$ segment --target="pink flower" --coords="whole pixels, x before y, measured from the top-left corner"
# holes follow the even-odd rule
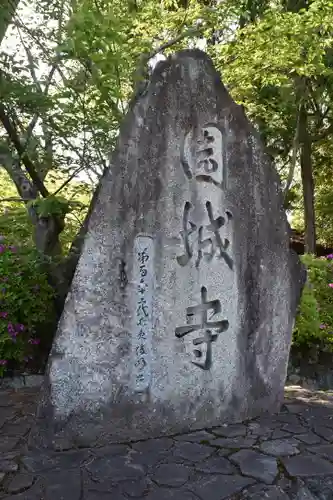
[[[8,312],[0,312],[0,317],[3,318],[7,318],[8,316]]]
[[[28,343],[35,345],[38,345],[40,343],[40,339],[32,339],[32,338],[28,340]]]
[[[5,252],[6,248],[5,245],[1,244],[0,245],[0,254],[4,252]]]
[[[329,287],[332,288],[333,288],[333,283],[328,284]]]
[[[6,365],[7,364],[7,360],[3,359],[0,359],[0,365]]]
[[[320,329],[324,329],[328,326],[325,324],[321,324],[320,327]]]
[[[10,334],[14,334],[15,333],[15,329],[12,323],[10,322],[9,322],[7,327],[8,331]]]
[[[328,259],[333,259],[333,253],[328,255],[325,257]]]

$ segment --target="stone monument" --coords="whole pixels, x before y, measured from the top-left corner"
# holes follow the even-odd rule
[[[246,118],[241,107],[235,104],[224,87],[208,56],[197,50],[179,52],[158,64],[144,93],[133,105],[126,118],[109,168],[102,179],[90,219],[88,232],[52,349],[38,413],[38,443],[47,446],[65,441],[70,444],[120,441],[174,433],[245,420],[267,411],[276,412],[282,402],[293,323],[304,277],[298,257],[289,248],[289,228],[283,208],[278,175],[265,154],[255,131]]]

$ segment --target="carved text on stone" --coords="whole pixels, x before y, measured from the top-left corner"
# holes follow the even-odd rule
[[[139,235],[135,238],[134,247],[134,284],[136,288],[135,302],[134,327],[134,335],[132,340],[134,364],[135,388],[138,391],[143,391],[150,385],[151,371],[150,361],[151,355],[151,345],[152,311],[153,277],[154,253],[153,239],[149,236],[143,235]]]
[[[222,238],[220,234],[220,229],[232,219],[232,215],[230,211],[225,212],[226,217],[220,216],[214,218],[213,210],[211,202],[207,201],[206,206],[207,216],[209,224],[205,225],[197,226],[194,222],[190,220],[190,213],[192,206],[190,202],[186,202],[184,206],[182,225],[182,229],[180,233],[183,243],[184,249],[184,253],[176,258],[180,266],[186,266],[193,256],[195,247],[195,264],[198,268],[203,257],[207,261],[211,261],[215,255],[219,258],[223,259],[230,269],[233,269],[233,260],[227,252],[231,242],[226,238]]]
[[[181,338],[195,331],[202,332],[201,336],[196,337],[192,342],[195,347],[193,351],[196,361],[192,361],[193,364],[205,370],[209,370],[212,363],[212,343],[216,341],[219,333],[227,330],[229,326],[229,322],[226,319],[214,321],[208,321],[208,311],[211,311],[210,319],[217,314],[221,312],[221,302],[218,300],[207,301],[207,289],[203,286],[201,289],[201,303],[198,305],[188,307],[186,312],[187,324],[176,328],[175,332],[176,338]],[[196,323],[192,323],[192,318],[197,315],[199,315],[200,320]],[[201,345],[201,349],[197,347]]]
[[[202,129],[199,137],[196,142],[195,146],[194,159],[187,146],[190,141],[190,134],[186,135],[183,149],[181,153],[181,162],[186,176],[190,179],[194,178],[199,181],[208,182],[222,188],[224,180],[223,151],[223,147],[222,134],[218,127],[211,125],[205,125]]]

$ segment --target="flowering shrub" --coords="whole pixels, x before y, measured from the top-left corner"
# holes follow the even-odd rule
[[[18,365],[29,360],[33,354],[34,346],[40,343],[36,335],[37,327],[45,322],[49,315],[53,315],[53,291],[48,283],[46,274],[43,270],[42,260],[36,251],[30,248],[20,249],[5,243],[3,238],[0,238],[0,359],[0,377],[4,374],[7,368],[14,365]]]
[[[317,258],[311,255],[303,255],[302,260],[307,267],[308,277],[308,281],[304,288],[298,315],[295,326],[293,338],[293,345],[297,347],[308,347],[317,346],[325,350],[333,351],[333,253],[325,257]]]

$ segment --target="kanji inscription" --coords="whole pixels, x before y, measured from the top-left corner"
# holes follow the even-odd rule
[[[196,331],[201,333],[201,335],[193,339],[192,343],[196,347],[193,351],[195,359],[196,360],[191,362],[204,370],[209,370],[212,364],[212,343],[216,341],[219,333],[227,330],[229,326],[229,322],[225,319],[214,321],[208,320],[208,312],[211,311],[210,319],[212,319],[216,314],[221,313],[221,302],[218,300],[207,301],[207,289],[203,286],[201,289],[201,303],[198,305],[188,307],[186,313],[187,324],[176,328],[175,333],[176,337],[181,338],[191,333]],[[197,323],[192,323],[193,318],[198,314],[200,318]]]
[[[135,388],[138,392],[142,391],[149,387],[151,376],[151,346],[152,324],[152,308],[153,286],[154,245],[154,241],[150,236],[144,235],[139,235],[135,238],[134,247],[134,285],[136,290],[135,297],[134,332],[132,344],[133,348]]]
[[[198,138],[195,142],[195,147],[192,153],[189,144],[192,138],[193,130],[186,135],[181,155],[181,162],[186,176],[190,179],[194,178],[199,181],[212,183],[223,189],[224,183],[223,146],[222,133],[218,127],[212,124],[208,124],[202,128]]]
[[[206,204],[207,218],[209,223],[198,227],[194,222],[190,220],[190,213],[192,206],[190,202],[186,202],[184,206],[182,225],[182,229],[180,233],[183,243],[184,249],[184,253],[177,257],[178,264],[185,267],[195,254],[195,266],[199,267],[201,260],[204,259],[209,262],[215,256],[223,259],[230,269],[233,269],[233,260],[227,252],[231,243],[228,238],[222,238],[219,230],[232,219],[232,215],[230,211],[225,211],[225,217],[221,216],[214,218],[213,208],[211,202],[207,200]]]

